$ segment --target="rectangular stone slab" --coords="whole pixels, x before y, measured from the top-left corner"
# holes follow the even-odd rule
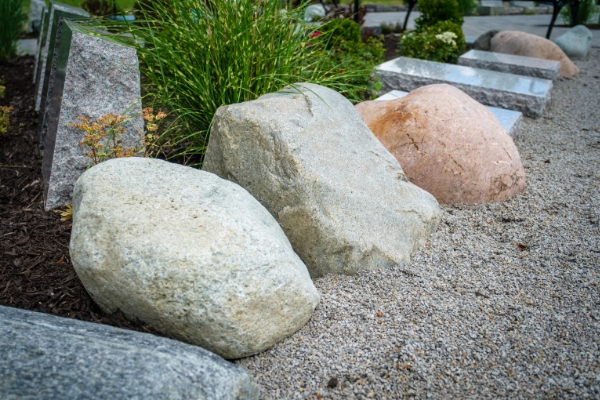
[[[37,45],[35,57],[35,61],[33,75],[33,80],[34,86],[37,82],[37,76],[38,64],[40,60],[40,55],[45,41],[45,37],[46,27],[49,17],[48,10],[45,6],[42,11],[40,26],[40,30],[37,42]],[[37,90],[34,94],[36,103],[37,101]]]
[[[383,90],[389,91],[394,90],[411,91],[424,85],[446,83],[454,86],[462,90],[476,100],[483,104],[522,112],[526,115],[534,118],[541,117],[551,97],[552,81],[543,79],[523,76],[456,65],[403,57],[399,57],[379,65],[376,69],[382,80]]]
[[[159,399],[166,398],[189,399],[258,399],[258,388],[247,371],[202,348],[154,335],[30,311],[0,306],[0,399]]]
[[[522,121],[522,113],[517,111],[507,110],[495,107],[487,106],[487,107],[497,118],[505,130],[514,140],[520,133]],[[387,100],[392,100],[406,96],[408,92],[393,90],[375,99],[376,101]]]
[[[559,77],[560,61],[513,55],[477,50],[471,50],[459,57],[458,62],[459,65],[488,70],[503,72],[551,80],[555,80]]]
[[[81,8],[74,7],[60,3],[54,0],[50,0],[50,4],[47,13],[47,18],[45,29],[43,33],[44,37],[42,50],[40,59],[38,63],[36,72],[37,80],[35,91],[36,95],[36,111],[40,111],[45,105],[47,85],[47,77],[50,72],[53,56],[56,38],[56,32],[60,18],[88,18],[89,14]]]
[[[78,144],[83,140],[83,132],[73,127],[72,124],[79,122],[78,117],[87,117],[94,123],[99,117],[110,114],[127,115],[132,119],[123,126],[127,129],[121,135],[124,147],[140,147],[144,122],[141,116],[141,101],[139,65],[136,50],[99,37],[82,32],[81,27],[74,21],[63,20],[61,27],[62,32],[55,64],[51,72],[53,86],[45,116],[47,120],[45,138],[46,146],[43,156],[42,170],[44,181],[44,191],[45,209],[50,210],[71,202],[72,191],[76,180],[92,164],[92,160],[86,156],[87,148]]]

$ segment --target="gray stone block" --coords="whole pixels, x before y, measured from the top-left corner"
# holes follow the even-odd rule
[[[0,306],[0,398],[5,399],[239,399],[258,399],[258,388],[247,371],[201,348],[154,335],[18,309]]]
[[[45,116],[45,146],[42,170],[44,181],[45,209],[50,210],[70,202],[75,181],[88,167],[92,161],[86,155],[87,149],[79,145],[84,133],[70,125],[77,122],[79,117],[85,117],[93,121],[106,114],[128,115],[132,119],[123,126],[127,129],[121,136],[124,147],[140,147],[144,124],[141,114],[139,63],[135,49],[83,33],[76,22],[64,20],[61,26],[62,33],[52,74],[52,85],[49,90],[50,97]]]
[[[411,91],[419,87],[431,84],[442,83],[450,84],[462,90],[476,100],[485,105],[520,111],[526,115],[534,118],[541,117],[551,97],[552,81],[543,79],[516,75],[500,72],[477,69],[469,67],[402,57],[400,57],[377,66],[376,69],[382,80],[383,90],[387,91],[394,90]]]
[[[67,18],[72,19],[89,17],[89,14],[81,8],[74,7],[51,0],[48,10],[48,19],[42,34],[44,35],[43,46],[41,50],[41,56],[37,66],[37,81],[35,90],[36,96],[36,111],[40,111],[45,105],[47,85],[47,78],[50,72],[53,56],[55,44],[58,25],[60,18]]]
[[[560,63],[559,61],[528,57],[477,50],[473,49],[459,57],[458,64],[465,66],[482,69],[509,73],[519,75],[528,76],[551,80],[555,80],[559,77]]]
[[[503,109],[495,107],[487,106],[488,109],[493,113],[507,133],[514,139],[520,134],[522,122],[522,113],[517,111]],[[408,92],[393,90],[375,99],[376,101],[385,100],[392,100],[406,96]]]

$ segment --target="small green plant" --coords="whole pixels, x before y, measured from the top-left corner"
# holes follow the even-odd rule
[[[10,112],[12,111],[12,107],[2,106],[0,106],[0,134],[5,134],[7,131],[10,124]]]
[[[0,80],[0,98],[4,98],[5,92],[5,88],[4,84],[5,85],[4,81]]]
[[[577,13],[578,17],[577,22],[584,25],[590,23],[590,20],[597,11],[598,7],[596,4],[596,0],[581,0],[579,4]],[[573,18],[571,7],[567,4],[561,11],[559,15],[564,22],[570,26],[574,26],[575,22]],[[600,18],[598,22],[600,23]]]
[[[17,40],[23,31],[24,25],[27,20],[27,16],[23,12],[23,0],[0,0],[0,60],[10,59],[16,55],[17,47]]]
[[[439,62],[452,63],[456,63],[459,56],[464,50],[466,43],[464,35],[459,25],[451,22],[442,21],[430,27],[422,28],[420,31],[410,32],[402,36],[399,44],[401,54],[412,58],[416,58]]]
[[[391,24],[383,23],[381,25],[381,30],[383,35],[385,35],[393,33],[401,33],[404,31],[402,23],[398,22],[396,24],[390,23]]]
[[[455,23],[462,27],[464,20],[457,0],[418,0],[418,8],[422,15],[415,20],[416,31],[420,31],[425,27],[432,26],[441,21],[446,21]]]
[[[458,2],[459,7],[460,11],[463,16],[468,15],[473,15],[473,14],[477,7],[477,3],[473,0],[457,0]]]

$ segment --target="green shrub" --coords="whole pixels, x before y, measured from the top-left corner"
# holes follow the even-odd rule
[[[383,35],[394,33],[401,33],[404,31],[403,26],[401,22],[394,23],[396,24],[390,23],[391,24],[383,23],[381,25],[381,31]]]
[[[462,15],[473,15],[473,14],[477,7],[477,3],[473,0],[456,0],[458,1],[459,9]]]
[[[329,47],[333,46],[340,41],[344,41],[357,43],[361,41],[361,28],[359,24],[351,20],[343,18],[338,18],[325,23],[318,29],[322,34],[330,36]]]
[[[593,23],[590,20],[593,15],[597,10],[596,0],[582,0],[579,4],[578,11],[578,23],[582,24]],[[561,10],[560,15],[561,19],[569,26],[574,26],[573,16],[572,15],[570,6],[568,4]]]
[[[415,20],[416,31],[420,31],[424,27],[432,26],[441,21],[446,21],[453,22],[461,26],[463,25],[464,20],[459,7],[457,0],[418,0],[418,8],[422,15]]]
[[[175,157],[187,164],[201,164],[214,114],[219,106],[252,100],[264,94],[277,91],[284,86],[298,82],[309,82],[324,85],[342,93],[353,101],[358,101],[366,88],[362,85],[374,67],[344,59],[340,65],[332,65],[331,60],[321,57],[324,53],[344,58],[338,50],[325,48],[317,38],[308,39],[314,28],[303,22],[304,7],[281,11],[281,0],[161,0],[140,3],[145,19],[131,24],[113,25],[113,29],[127,30],[132,36],[131,44],[137,48],[146,95],[145,106],[169,112],[169,127],[163,132],[159,140],[163,157]],[[112,40],[128,40],[122,36],[115,36]]]
[[[23,6],[23,0],[0,0],[0,60],[8,59],[13,57],[16,55],[17,47],[17,41],[23,30],[24,24],[27,20],[27,16],[22,12]]]
[[[409,32],[401,37],[399,46],[401,54],[408,57],[448,63],[456,63],[459,56],[464,50],[466,45],[464,34],[462,32],[460,25],[446,21],[441,21],[433,26],[423,28],[419,31]]]

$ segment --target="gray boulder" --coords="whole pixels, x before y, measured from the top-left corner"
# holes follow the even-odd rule
[[[101,308],[109,313],[119,309],[129,318],[141,320],[164,334],[188,343],[199,345],[228,359],[240,358],[261,352],[301,328],[310,318],[319,301],[319,295],[311,280],[306,267],[295,253],[281,228],[267,210],[244,189],[207,172],[154,159],[129,158],[106,161],[90,169],[79,178],[74,189],[74,210],[70,252],[75,269],[86,289]]]
[[[440,213],[438,204],[433,196],[409,182],[398,162],[373,135],[351,103],[335,91],[315,84],[297,84],[281,91],[263,96],[254,101],[220,107],[215,115],[204,163],[205,169],[242,185],[263,204],[279,222],[295,250],[307,265],[313,278],[330,273],[347,274],[408,262],[411,253],[424,243],[438,224]]]
[[[207,399],[258,399],[258,388],[248,372],[199,347],[148,334],[34,312],[0,306],[0,399]]]
[[[473,44],[473,49],[475,50],[486,51],[490,51],[491,49],[491,39],[500,31],[494,30],[490,30],[481,35],[477,38]]]
[[[554,40],[554,41],[569,58],[574,59],[586,59],[592,45],[592,33],[588,28],[582,25],[577,25],[565,33]]]

